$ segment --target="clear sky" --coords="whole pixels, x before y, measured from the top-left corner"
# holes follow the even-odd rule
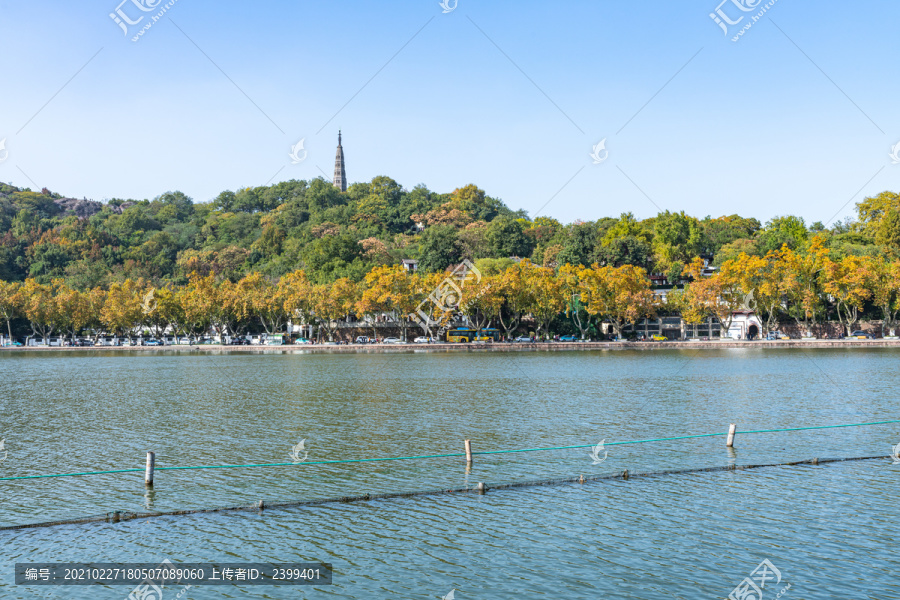
[[[153,197],[176,188],[202,202],[223,190],[289,179],[332,178],[337,131],[342,128],[348,178],[352,183],[387,174],[409,189],[420,182],[441,193],[472,182],[514,207],[571,222],[633,211],[640,219],[667,208],[701,217],[736,213],[761,219],[793,213],[813,222],[854,215],[853,202],[884,190],[900,191],[900,168],[888,155],[900,139],[900,79],[897,66],[900,2],[886,0],[857,2],[777,0],[735,43],[731,38],[768,4],[757,0],[727,0],[719,9],[734,24],[727,35],[710,17],[720,0],[653,1],[601,0],[563,2],[461,0],[446,14],[437,0],[398,2],[306,0],[255,2],[177,0],[135,43],[131,38],[167,4],[158,0],[0,1],[0,99],[1,181],[92,199]],[[307,158],[294,165],[288,153],[303,138]],[[124,32],[109,15],[117,9],[134,24]],[[591,157],[592,147],[605,138],[605,151],[598,150],[599,165]]]

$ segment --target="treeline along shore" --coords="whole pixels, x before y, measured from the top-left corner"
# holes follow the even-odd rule
[[[371,323],[373,337],[379,337],[378,324],[392,324],[403,341],[414,334],[438,338],[454,325],[499,330],[498,340],[526,335],[543,340],[566,335],[595,340],[638,335],[641,320],[676,316],[685,322],[683,337],[695,337],[698,324],[727,333],[735,313],[754,311],[764,334],[792,323],[798,338],[851,333],[858,328],[893,338],[900,309],[900,196],[888,191],[857,203],[857,217],[827,227],[792,216],[775,217],[766,223],[736,215],[702,219],[667,211],[640,221],[630,214],[564,225],[549,217],[528,218],[471,184],[442,195],[421,186],[408,190],[386,176],[340,190],[320,178],[226,192],[206,203],[196,203],[177,191],[149,200],[113,199],[103,203],[0,185],[0,329],[9,344],[25,338],[170,336],[183,337],[296,334],[298,329],[317,341],[345,339],[346,323]],[[450,274],[459,263],[470,265],[469,276],[453,288]]]

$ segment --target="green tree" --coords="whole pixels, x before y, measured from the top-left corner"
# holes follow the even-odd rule
[[[586,265],[590,264],[594,258],[595,250],[598,242],[596,227],[591,223],[572,224],[568,229],[566,239],[556,259],[559,264]]]
[[[895,251],[900,250],[900,210],[894,206],[890,206],[886,211],[874,228],[875,232],[875,240],[878,245],[887,247]]]
[[[741,239],[751,239],[760,229],[760,222],[753,218],[743,218],[735,214],[728,216],[724,216],[714,219],[708,217],[701,222],[703,228],[705,245],[704,250],[714,255],[724,246]]]
[[[497,258],[514,257],[526,257],[530,256],[534,246],[533,242],[525,233],[522,223],[511,217],[503,216],[493,220],[488,227],[486,234],[486,238],[491,247],[493,257]]]
[[[595,256],[595,261],[602,265],[618,267],[627,264],[638,266],[647,269],[652,256],[652,249],[643,239],[632,235],[614,238],[608,243],[597,248]]]
[[[858,215],[858,220],[863,232],[872,237],[876,237],[882,224],[883,219],[892,211],[900,211],[900,195],[889,191],[885,191],[875,196],[866,198],[856,204]]]
[[[654,222],[653,252],[657,270],[661,272],[674,273],[675,277],[669,279],[675,279],[680,274],[681,266],[699,255],[703,249],[702,228],[698,220],[688,216],[684,212],[674,213],[667,211],[658,214]]]
[[[426,272],[436,272],[443,271],[449,266],[461,262],[462,258],[461,246],[456,228],[449,225],[434,225],[425,229],[419,239],[419,261],[418,268]]]
[[[765,228],[759,232],[756,240],[759,253],[763,255],[771,251],[778,250],[785,245],[792,250],[797,250],[805,245],[809,237],[809,233],[802,218],[793,216],[774,217],[766,223]]]
[[[366,272],[361,260],[361,248],[356,238],[348,232],[343,232],[336,235],[325,236],[309,243],[301,252],[301,259],[311,280],[318,283],[325,283],[343,276],[347,276],[358,281]]]
[[[639,222],[635,218],[632,213],[627,212],[621,214],[619,219],[609,226],[602,238],[601,242],[604,246],[609,245],[618,238],[633,237],[640,239],[649,245],[652,240],[652,232],[646,228]]]

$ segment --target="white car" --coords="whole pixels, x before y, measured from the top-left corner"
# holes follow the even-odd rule
[[[423,336],[419,336],[414,339],[414,343],[430,343],[434,341],[433,338]]]
[[[389,344],[398,344],[402,343],[400,339],[398,338],[393,337],[389,337],[383,339],[382,343]]]

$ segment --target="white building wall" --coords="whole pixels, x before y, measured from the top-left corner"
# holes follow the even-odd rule
[[[756,325],[756,330],[755,334],[757,338],[761,335],[763,330],[760,319],[753,312],[741,312],[733,314],[733,319],[726,336],[735,339],[746,339],[751,326]]]

